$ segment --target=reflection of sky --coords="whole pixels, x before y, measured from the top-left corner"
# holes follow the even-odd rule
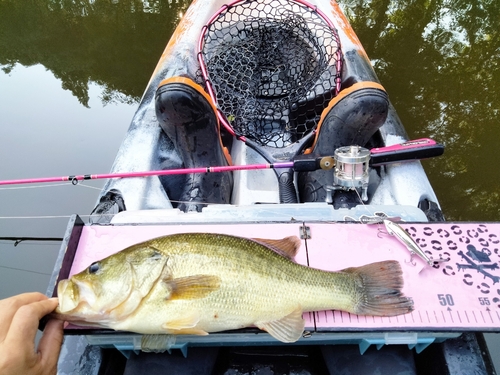
[[[89,108],[84,108],[69,91],[62,89],[61,82],[41,65],[29,67],[16,66],[8,75],[0,72],[1,97],[0,104],[0,180],[108,172],[138,104],[110,104],[104,107],[99,98],[102,90],[97,84],[91,84],[89,88]],[[30,185],[0,186],[0,237],[16,236],[63,237],[70,214],[77,213],[83,215],[90,213],[97,199],[99,189],[105,181],[99,180],[82,183],[75,187],[68,183],[62,186],[34,188]],[[0,298],[26,291],[38,291],[45,292],[59,248],[58,242],[43,243],[26,242],[14,247],[13,242],[0,241]],[[58,218],[14,219],[5,217],[29,217],[33,216],[58,216]]]
[[[453,25],[457,25],[457,20],[453,17],[448,8],[443,7],[440,13],[439,20],[430,22],[426,27],[423,34],[424,38],[431,36],[437,29],[445,30],[453,35],[454,41],[459,42],[463,44],[469,44],[467,41],[466,30],[461,28],[459,29]]]

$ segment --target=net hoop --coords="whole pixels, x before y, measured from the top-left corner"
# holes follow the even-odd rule
[[[249,139],[263,146],[284,147],[295,142],[314,130],[320,117],[321,112],[339,92],[341,88],[342,55],[338,33],[332,22],[321,10],[304,0],[235,0],[221,7],[202,28],[198,44],[198,58],[202,78],[208,93],[217,109],[218,120],[230,134],[243,141]],[[294,109],[302,105],[305,109],[301,112]]]

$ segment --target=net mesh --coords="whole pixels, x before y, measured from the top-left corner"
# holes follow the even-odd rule
[[[284,147],[298,140],[311,131],[317,125],[322,111],[338,92],[339,70],[341,56],[338,35],[316,11],[302,4],[286,0],[257,0],[240,2],[226,8],[208,25],[204,34],[200,52],[206,71],[206,79],[211,86],[218,107],[236,134],[244,136],[262,145],[274,147]]]

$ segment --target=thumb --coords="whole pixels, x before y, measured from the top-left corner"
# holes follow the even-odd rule
[[[38,350],[41,360],[43,366],[42,367],[46,369],[54,369],[53,373],[56,373],[58,359],[63,341],[63,329],[64,321],[58,320],[53,319],[48,322],[44,330],[42,338],[41,338],[38,346]]]

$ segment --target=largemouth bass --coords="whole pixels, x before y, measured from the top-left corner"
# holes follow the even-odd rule
[[[146,334],[189,334],[204,335],[213,332],[256,326],[283,342],[294,342],[300,338],[304,329],[303,312],[335,309],[361,315],[391,316],[408,313],[412,310],[412,301],[401,294],[403,283],[401,267],[397,261],[384,261],[334,272],[322,271],[297,264],[292,259],[301,244],[297,237],[288,237],[282,240],[249,239],[227,235],[204,233],[187,233],[165,236],[134,245],[91,265],[85,270],[67,280],[61,280],[58,286],[59,305],[56,312],[60,318],[78,324],[97,326]]]

